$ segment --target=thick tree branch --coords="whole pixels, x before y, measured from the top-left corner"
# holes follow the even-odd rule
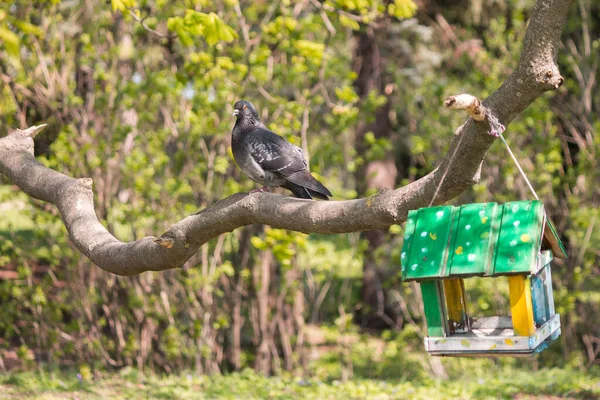
[[[483,158],[495,139],[489,135],[499,125],[506,126],[538,97],[546,91],[558,88],[563,82],[556,63],[557,50],[571,0],[537,0],[524,42],[521,58],[515,70],[502,86],[487,99],[473,109],[485,108],[485,118],[472,113],[480,122],[471,118],[456,131],[447,155],[436,169],[425,177],[399,189],[383,191],[377,195],[358,200],[318,202],[265,193],[248,194],[238,193],[216,203],[199,213],[185,218],[173,226],[158,239],[149,237],[129,243],[120,242],[102,226],[95,214],[91,179],[75,179],[45,167],[34,159],[33,152],[33,138],[42,127],[32,127],[23,131],[17,130],[0,140],[0,172],[32,197],[55,204],[75,246],[102,269],[120,275],[132,275],[147,271],[158,271],[181,266],[207,241],[219,235],[245,225],[257,223],[309,233],[340,233],[385,228],[404,221],[409,210],[450,200],[478,181]]]

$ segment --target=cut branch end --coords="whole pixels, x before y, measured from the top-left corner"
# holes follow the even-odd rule
[[[88,189],[92,189],[93,183],[93,182],[92,178],[82,178],[78,180],[84,187]]]
[[[451,96],[447,98],[444,102],[444,107],[451,109],[455,109],[466,110],[473,119],[480,122],[485,120],[485,109],[479,100],[475,97],[471,95],[467,94],[461,94],[459,95]]]
[[[34,138],[48,125],[46,124],[41,124],[43,125],[33,126],[28,128],[22,131],[22,134],[27,137]]]

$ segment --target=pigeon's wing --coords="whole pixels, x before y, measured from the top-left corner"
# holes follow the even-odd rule
[[[292,144],[293,148],[295,148],[299,153],[302,158],[303,162],[306,168],[308,165],[307,161],[304,156],[304,152],[303,152],[302,148],[301,148],[297,146]]]
[[[307,163],[304,158],[302,150],[297,146],[293,145],[274,133],[264,128],[259,128],[248,134],[246,139],[250,149],[251,155],[263,170],[274,173],[288,181],[288,185],[284,186],[293,191],[297,197],[308,198],[315,197],[327,199],[327,196],[332,196],[331,192],[317,180],[313,177],[307,168]]]
[[[300,171],[304,170],[306,166],[302,153],[298,151],[297,147],[292,145],[276,134],[264,128],[258,128],[247,135],[246,141],[253,159],[260,165],[263,170],[275,173],[282,177],[286,177]]]

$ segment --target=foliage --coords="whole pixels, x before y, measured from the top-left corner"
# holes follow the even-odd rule
[[[176,32],[178,37],[184,45],[189,46],[193,45],[193,36],[202,36],[206,39],[206,43],[210,46],[214,46],[219,41],[231,42],[238,37],[235,31],[221,20],[215,13],[208,14],[188,9],[183,17],[173,17],[168,19],[168,29]]]

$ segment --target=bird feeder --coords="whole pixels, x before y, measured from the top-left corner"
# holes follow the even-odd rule
[[[490,203],[470,204],[459,207],[448,206],[425,208],[409,212],[401,258],[403,281],[419,281],[422,294],[428,335],[425,339],[425,347],[429,354],[437,356],[526,355],[540,352],[560,335],[560,319],[554,308],[550,263],[553,257],[566,258],[566,252],[540,201],[518,201],[504,204]],[[501,277],[508,280],[511,316],[471,317],[467,309],[464,279],[477,276],[487,278]]]

